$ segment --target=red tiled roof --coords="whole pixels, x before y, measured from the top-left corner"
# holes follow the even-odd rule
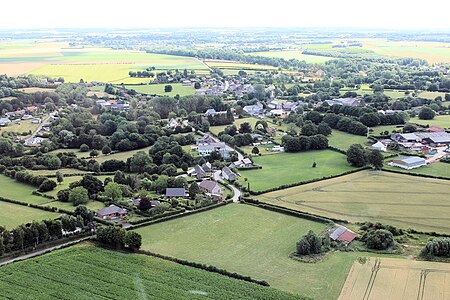
[[[339,236],[337,240],[340,241],[350,242],[354,240],[355,238],[355,234],[349,230],[346,230],[344,233]]]

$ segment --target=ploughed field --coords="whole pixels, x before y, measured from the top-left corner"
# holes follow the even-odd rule
[[[299,299],[294,295],[274,289],[185,266],[153,257],[107,250],[88,244],[83,244],[60,250],[35,258],[5,266],[0,268],[0,296],[9,299]]]
[[[450,299],[450,264],[390,258],[364,258],[356,260],[351,269],[349,275],[341,292],[339,299],[344,300],[377,299],[417,299],[421,300],[430,299]]]
[[[450,181],[397,174],[380,171],[362,171],[357,173],[328,180],[263,194],[256,197],[258,200],[296,210],[303,211],[327,217],[343,219],[353,222],[371,221],[394,225],[403,228],[412,228],[423,231],[433,231],[446,233],[450,232]]]
[[[349,270],[357,254],[340,252],[332,253],[319,263],[304,263],[293,259],[288,256],[295,251],[296,242],[311,229],[317,233],[326,229],[327,225],[283,214],[244,204],[230,204],[223,207],[200,213],[140,228],[136,230],[143,238],[143,249],[162,254],[199,263],[207,264],[261,280],[267,281],[272,287],[290,292],[306,295],[315,299],[337,299]]]

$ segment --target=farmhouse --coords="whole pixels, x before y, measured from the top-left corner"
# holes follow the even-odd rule
[[[228,167],[224,167],[221,172],[222,177],[227,180],[230,181],[235,181],[237,179],[237,175]]]
[[[204,192],[211,195],[216,196],[221,196],[222,192],[222,190],[220,186],[217,182],[210,180],[204,180],[199,184],[199,188]]]
[[[184,188],[166,188],[166,191],[165,196],[168,198],[187,197],[186,192]]]
[[[338,241],[346,243],[351,243],[355,238],[355,233],[348,229],[344,226],[338,226],[337,228],[333,229],[329,232],[330,234],[330,238],[335,241]]]
[[[426,165],[426,161],[424,158],[412,156],[408,156],[410,157],[405,157],[397,159],[395,159],[389,163],[392,166],[399,167],[404,169],[408,169],[408,170],[420,167]]]
[[[122,218],[126,216],[128,212],[127,211],[127,210],[122,208],[115,205],[110,205],[110,206],[97,211],[96,214],[99,218],[106,219]]]

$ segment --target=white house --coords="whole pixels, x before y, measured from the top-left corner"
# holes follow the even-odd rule
[[[371,148],[375,150],[386,152],[387,150],[387,146],[382,143],[378,141],[378,142],[372,145]]]
[[[168,128],[174,128],[180,125],[178,121],[176,119],[172,118],[167,125]]]

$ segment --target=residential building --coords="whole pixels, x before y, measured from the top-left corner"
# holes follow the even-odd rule
[[[168,198],[185,197],[187,196],[186,192],[184,188],[166,188],[166,191],[165,196]]]
[[[222,157],[226,159],[229,158],[229,151],[226,146],[225,143],[221,142],[216,142],[214,143],[206,144],[202,144],[198,145],[198,152],[200,156],[206,156],[210,155],[213,151],[215,151],[219,152],[222,156]]]
[[[249,115],[253,116],[257,116],[262,114],[264,109],[262,104],[259,102],[255,103],[257,104],[252,105],[244,106],[243,110],[249,114]]]
[[[420,167],[426,165],[426,161],[424,158],[413,156],[408,156],[410,157],[405,157],[392,160],[389,164],[389,165],[402,168],[408,170]]]
[[[213,138],[207,134],[206,134],[201,138],[196,140],[196,144],[199,145],[207,145],[213,143],[215,143],[216,142],[214,138]]]
[[[372,149],[385,152],[387,151],[387,149],[386,145],[385,145],[379,141],[377,142],[371,146]]]
[[[37,145],[43,142],[44,140],[43,138],[39,137],[35,137],[33,138],[29,138],[25,140],[24,145],[27,146],[32,146]]]
[[[126,216],[128,212],[127,211],[126,209],[119,207],[115,205],[110,205],[110,206],[97,211],[96,214],[99,218],[104,219],[109,219],[122,218]]]
[[[326,100],[325,99],[326,104],[327,102],[329,106],[337,105],[350,106],[355,107],[360,106],[364,106],[365,104],[364,100],[359,98],[336,98],[338,99]]]
[[[238,168],[249,167],[253,166],[253,162],[248,158],[244,158],[244,159],[236,161],[230,164],[229,168]]]
[[[203,180],[199,185],[200,190],[201,190],[206,193],[211,195],[220,196],[222,195],[222,189],[219,184],[215,181],[209,180]]]
[[[207,177],[205,170],[199,165],[195,165],[193,169],[187,171],[187,174],[192,177],[196,177],[197,179],[201,179]]]
[[[229,167],[224,167],[221,172],[222,177],[227,180],[231,182],[235,181],[237,178],[237,174],[232,171],[231,170]]]
[[[181,125],[179,123],[175,118],[173,118],[168,122],[167,127],[170,128],[174,128]]]

